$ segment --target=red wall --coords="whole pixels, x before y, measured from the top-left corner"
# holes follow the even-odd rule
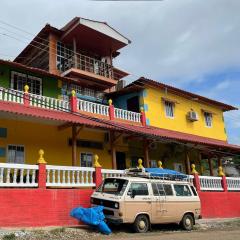
[[[90,197],[93,191],[92,189],[0,189],[0,227],[25,227],[48,226],[70,226],[77,225],[78,221],[74,219],[69,215],[72,208],[79,206],[89,207],[90,203]]]
[[[221,218],[236,217],[240,217],[240,192],[201,192],[197,193],[199,194],[201,200],[201,204],[202,214],[203,218]]]

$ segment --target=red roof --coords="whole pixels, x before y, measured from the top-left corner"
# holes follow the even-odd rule
[[[191,134],[184,133],[165,129],[147,126],[147,127],[136,125],[132,125],[109,120],[97,119],[80,113],[74,114],[72,113],[46,109],[33,107],[27,107],[23,105],[15,103],[0,101],[0,112],[14,113],[19,115],[54,121],[58,121],[64,123],[70,123],[82,125],[85,125],[89,127],[93,127],[119,131],[121,132],[130,133],[134,135],[154,139],[156,140],[160,138],[163,139],[178,141],[186,143],[192,143],[198,145],[202,145],[222,149],[226,149],[235,151],[240,152],[240,146],[236,145],[230,144],[226,141],[203,137]]]

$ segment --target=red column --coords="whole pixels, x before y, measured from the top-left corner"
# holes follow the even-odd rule
[[[24,86],[24,90],[23,101],[25,106],[29,106],[30,105],[30,101],[29,92],[28,93],[29,89],[29,86],[27,85]]]
[[[94,179],[95,185],[96,183],[96,188],[98,188],[100,184],[101,184],[103,179],[102,178],[102,168],[100,167],[95,167]]]
[[[38,188],[43,189],[47,188],[46,187],[46,164],[44,163],[39,163],[38,179]]]
[[[193,182],[195,187],[198,193],[199,191],[200,193],[200,182],[198,174],[194,173],[196,174],[193,174],[194,178]]]
[[[112,101],[110,98],[108,102],[109,102],[109,118],[110,120],[114,120],[115,116],[114,118],[114,104],[113,106]]]
[[[222,185],[224,192],[227,192],[228,190],[227,181],[226,180],[226,176],[222,176]]]
[[[71,93],[73,94],[72,95],[70,99],[71,111],[73,112],[77,112],[78,108],[77,110],[77,99],[76,94],[74,90],[73,89]]]
[[[146,126],[146,116],[143,108],[142,106],[140,110],[141,114],[141,120],[142,126]]]

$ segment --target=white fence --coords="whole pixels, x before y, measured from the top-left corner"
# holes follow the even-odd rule
[[[30,105],[35,107],[39,107],[53,110],[68,111],[70,110],[70,106],[69,101],[62,100],[60,99],[52,98],[40,95],[33,94],[29,94],[30,101]]]
[[[36,172],[38,169],[38,165],[17,164],[5,163],[0,163],[0,187],[37,187],[38,185],[36,176]]]
[[[78,110],[87,112],[95,114],[101,114],[99,115],[109,116],[109,106],[101,104],[91,102],[83,100],[78,99],[78,101],[77,99]]]
[[[49,187],[93,187],[96,185],[93,181],[93,173],[95,170],[95,168],[85,167],[78,167],[60,166],[48,165],[46,166],[47,174],[47,181],[46,186]]]
[[[199,176],[200,184],[200,189],[202,190],[219,191],[223,191],[222,183],[222,179],[221,177],[205,176]]]
[[[117,108],[114,108],[114,112],[115,118],[129,121],[138,122],[140,123],[141,121],[141,114],[136,112],[129,111]]]
[[[24,93],[20,91],[18,91],[11,89],[7,89],[0,87],[0,100],[11,102],[19,103],[23,104],[23,97]]]
[[[108,177],[119,177],[124,176],[122,175],[126,172],[123,170],[107,169],[102,169],[102,178],[104,179]]]
[[[227,185],[229,191],[240,191],[240,178],[238,177],[239,178],[235,177],[226,177]]]

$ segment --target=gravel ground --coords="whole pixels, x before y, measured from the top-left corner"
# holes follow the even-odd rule
[[[179,226],[175,224],[169,225],[155,225],[152,227],[152,231],[145,234],[137,234],[133,233],[130,226],[126,225],[116,227],[112,228],[113,232],[110,236],[106,236],[101,234],[94,230],[89,228],[54,228],[32,229],[10,230],[4,229],[0,229],[0,239],[3,240],[60,240],[86,240],[90,239],[92,240],[107,239],[111,240],[112,239],[136,239],[136,235],[139,239],[144,238],[155,239],[156,236],[171,236],[177,239],[183,235],[187,234],[187,232],[184,232]],[[234,233],[235,229],[240,235],[240,219],[216,219],[212,220],[202,220],[198,221],[194,228],[191,232],[193,235],[198,232],[209,232],[210,235],[207,235],[207,237],[214,234],[218,231],[230,232]],[[205,239],[205,237],[198,239]]]

